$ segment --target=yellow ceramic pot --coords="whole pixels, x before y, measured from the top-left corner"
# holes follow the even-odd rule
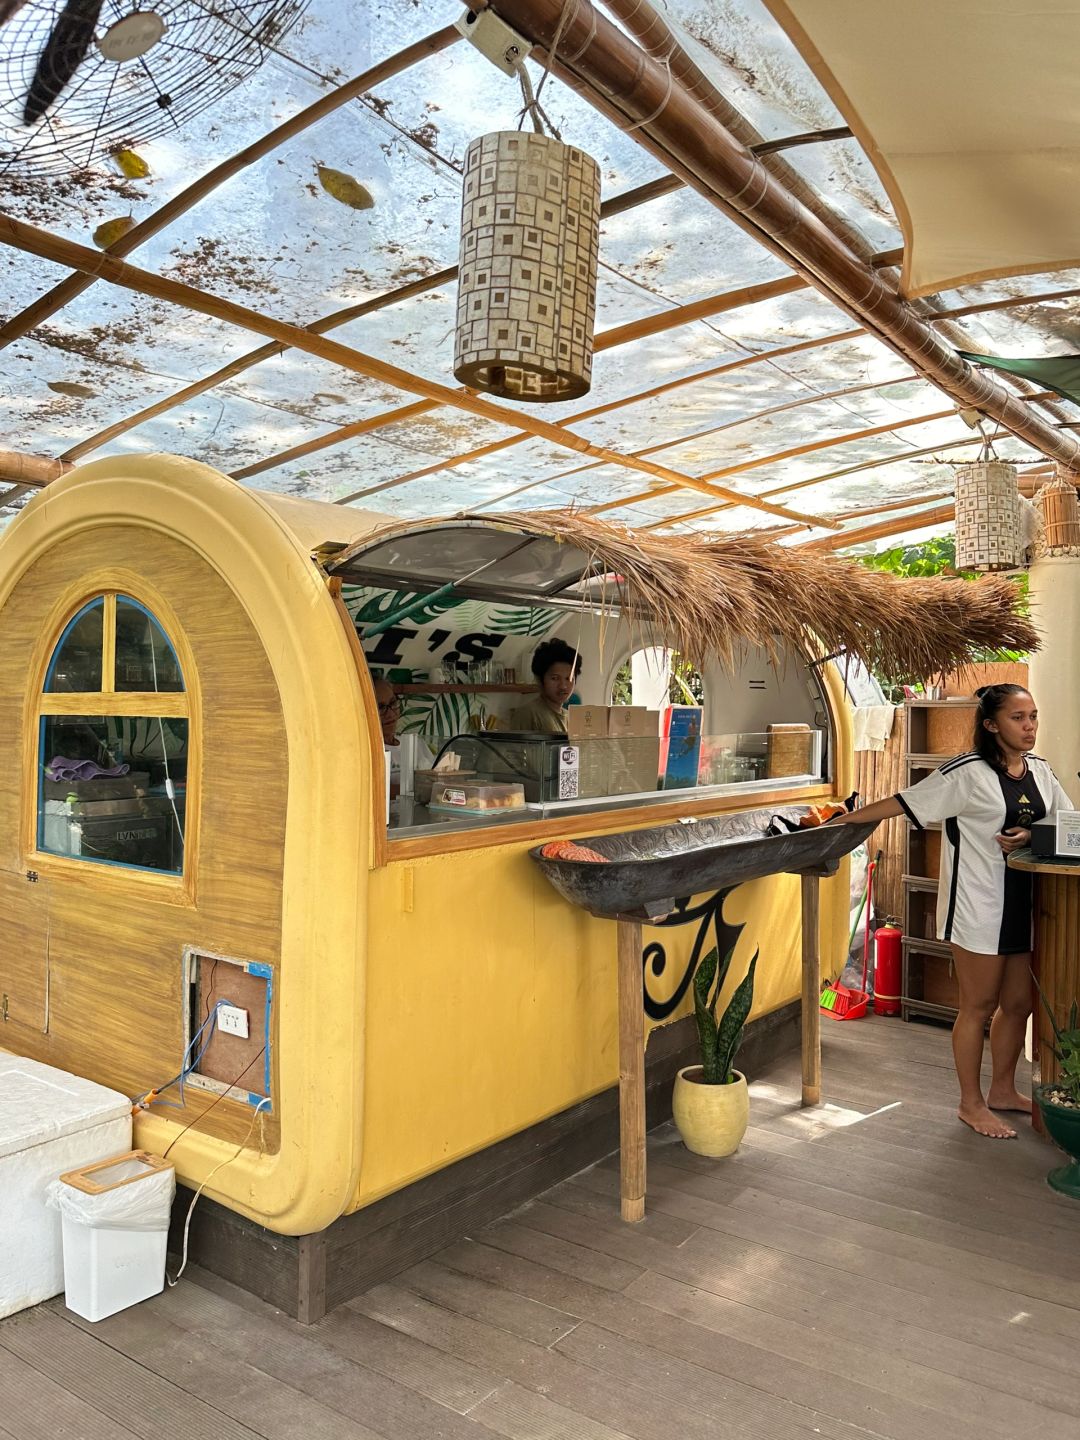
[[[724,1157],[736,1151],[748,1125],[749,1113],[748,1087],[745,1077],[736,1070],[733,1083],[716,1085],[701,1083],[702,1066],[683,1067],[676,1075],[673,1098],[673,1118],[684,1144],[694,1153],[710,1157]]]

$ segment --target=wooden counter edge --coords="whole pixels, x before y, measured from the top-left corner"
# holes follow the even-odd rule
[[[1045,860],[1036,856],[1030,848],[1025,848],[1012,853],[1007,858],[1007,865],[1012,868],[1037,874],[1069,876],[1080,878],[1080,860],[1074,862],[1055,860]]]
[[[665,804],[656,803],[613,810],[581,811],[530,823],[501,824],[487,828],[387,841],[387,862],[431,856],[456,854],[462,851],[542,841],[563,836],[569,832],[598,834],[662,823],[688,816],[706,816],[761,808],[772,805],[814,802],[832,795],[833,786],[823,784],[794,791],[782,790],[726,797],[713,796],[694,801],[683,799]]]

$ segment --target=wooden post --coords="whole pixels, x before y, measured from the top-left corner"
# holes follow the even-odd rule
[[[802,987],[801,1010],[802,1062],[802,1105],[806,1107],[821,1104],[820,1003],[821,986],[819,952],[819,879],[816,875],[802,874],[801,879],[802,923]]]
[[[624,1221],[636,1222],[644,1219],[646,1180],[645,1069],[645,1051],[641,923],[620,918],[617,923],[618,1005],[619,1026],[620,1180],[621,1215]]]

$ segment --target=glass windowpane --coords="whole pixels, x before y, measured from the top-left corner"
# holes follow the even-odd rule
[[[102,863],[180,874],[183,868],[189,723],[187,718],[46,716],[41,719],[38,807],[38,847],[47,852]]]
[[[128,597],[118,596],[116,607],[115,689],[119,692],[183,692],[184,685],[176,654],[160,625],[145,607]]]
[[[45,693],[78,693],[100,691],[102,686],[103,613],[105,603],[99,597],[82,609],[69,623],[62,635],[51,660],[45,680]]]

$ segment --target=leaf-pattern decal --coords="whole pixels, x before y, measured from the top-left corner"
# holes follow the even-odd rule
[[[508,634],[531,637],[541,637],[552,627],[559,615],[558,610],[547,608],[515,607],[506,606],[493,606],[488,608],[486,626],[495,633]]]
[[[422,592],[402,592],[390,590],[376,590],[366,587],[343,587],[342,598],[356,625],[360,628],[385,618],[396,610],[404,608],[411,601],[419,598]],[[407,617],[407,623],[420,627],[444,615],[448,611],[462,608],[451,596],[440,601],[429,603]]]
[[[428,696],[422,695],[410,696],[398,727],[400,733],[415,733],[425,740],[442,742],[451,736],[469,730],[470,707],[470,695],[449,693]]]

